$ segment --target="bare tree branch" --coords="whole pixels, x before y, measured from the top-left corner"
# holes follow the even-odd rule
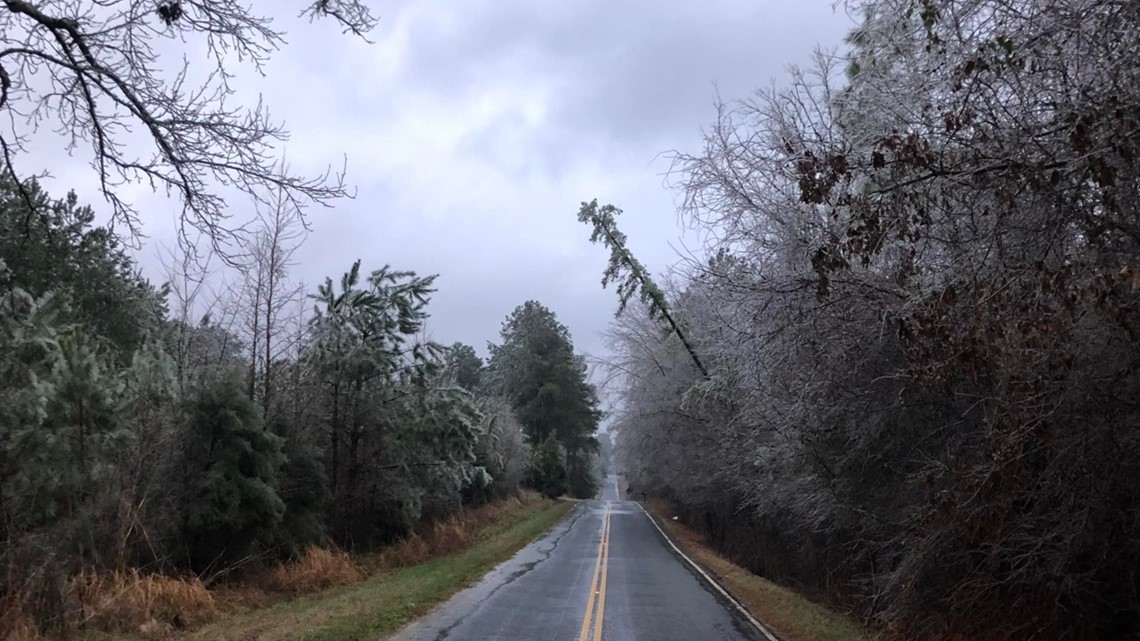
[[[267,17],[259,16],[235,0],[175,0],[155,3],[151,0],[4,0],[0,43],[0,108],[10,116],[9,132],[2,137],[6,171],[20,182],[14,163],[23,148],[24,133],[51,122],[71,153],[85,143],[104,198],[112,205],[113,222],[124,225],[136,239],[141,233],[140,213],[120,195],[122,186],[140,182],[179,198],[182,204],[180,235],[183,243],[200,233],[228,257],[236,238],[224,191],[235,190],[266,206],[265,194],[278,193],[298,212],[313,203],[324,205],[352,194],[345,185],[343,168],[308,177],[292,173],[279,163],[274,151],[289,135],[260,101],[249,107],[235,105],[229,66],[236,59],[259,70],[283,41]],[[318,0],[303,12],[312,18],[329,17],[361,37],[377,24],[365,5],[354,0]],[[204,46],[207,54],[206,68],[183,59],[180,70],[172,76],[165,74],[168,55],[159,53],[159,44],[181,42]],[[145,133],[145,146],[135,135]],[[192,84],[191,75],[205,79]]]

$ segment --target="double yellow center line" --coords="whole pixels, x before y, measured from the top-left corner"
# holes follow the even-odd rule
[[[604,518],[602,539],[599,545],[593,578],[591,583],[586,610],[579,637],[579,641],[588,641],[591,621],[594,621],[593,641],[600,641],[602,637],[602,627],[605,604],[609,551],[610,529],[610,515],[608,512]],[[596,618],[594,615],[596,603]]]

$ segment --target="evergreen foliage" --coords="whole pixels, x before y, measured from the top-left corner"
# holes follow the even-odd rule
[[[484,364],[482,360],[476,353],[474,347],[461,343],[455,343],[449,348],[446,360],[447,368],[457,385],[469,391],[476,391],[480,386]]]
[[[611,254],[602,279],[603,288],[616,281],[619,305],[615,315],[620,316],[625,310],[629,300],[638,293],[651,318],[660,318],[666,321],[670,329],[683,344],[694,364],[703,375],[708,375],[708,371],[686,336],[686,332],[672,313],[665,293],[653,280],[645,268],[626,247],[627,236],[618,229],[616,219],[623,211],[610,204],[600,206],[595,199],[588,203],[583,202],[579,211],[578,220],[593,227],[590,239],[592,243],[600,242],[610,249]]]
[[[567,460],[566,448],[551,434],[541,443],[534,453],[528,473],[528,482],[534,489],[551,498],[556,498],[568,493],[571,489],[571,482]]]
[[[156,289],[143,280],[113,234],[93,225],[94,214],[71,194],[58,202],[28,182],[39,205],[30,209],[9,182],[0,181],[0,523],[0,594],[19,594],[22,608],[46,629],[62,624],[68,579],[85,570],[136,567],[220,575],[299,554],[310,544],[368,548],[409,532],[425,519],[447,519],[464,505],[508,496],[518,490],[530,463],[530,443],[509,402],[484,390],[482,362],[469,346],[447,348],[420,340],[435,279],[385,267],[366,273],[358,260],[335,282],[330,278],[316,289],[311,313],[291,309],[263,288],[228,292],[251,300],[195,301],[197,275],[173,272],[175,286]],[[274,287],[290,292],[285,260],[273,262]],[[261,310],[257,334],[241,326],[241,309]],[[179,306],[167,312],[167,295]]]
[[[483,418],[476,453],[476,465],[486,470],[491,480],[490,486],[469,486],[467,495],[469,502],[480,503],[508,496],[517,489],[524,480],[530,463],[531,445],[525,434],[522,426],[507,400],[501,397],[488,397],[481,399],[480,412]]]
[[[283,422],[277,422],[271,430],[282,440],[284,460],[279,473],[279,493],[285,510],[280,528],[276,530],[273,546],[279,556],[291,558],[302,553],[307,546],[325,544],[328,538],[324,515],[331,498],[326,469],[321,460],[319,448],[306,441],[298,428],[291,428]]]
[[[562,457],[569,478],[567,490],[582,498],[594,495],[597,483],[589,457],[599,449],[595,435],[601,415],[595,390],[587,379],[585,360],[574,352],[568,329],[558,321],[554,313],[536,301],[527,301],[508,316],[501,331],[502,344],[490,346],[491,356],[488,374],[490,384],[509,400],[531,443],[544,443],[553,438],[564,450]],[[558,481],[544,482],[531,474],[531,482],[547,487],[558,487]],[[556,469],[542,466],[533,469]]]
[[[202,570],[215,564],[240,560],[254,550],[256,545],[270,542],[274,528],[280,525],[285,512],[285,505],[278,493],[278,473],[285,462],[279,437],[263,428],[257,407],[241,391],[240,379],[235,375],[215,381],[196,393],[187,411],[188,429],[183,442],[180,474],[182,485],[182,529],[188,557],[194,569]]]
[[[17,193],[6,173],[0,180],[0,255],[11,268],[11,284],[37,297],[50,293],[70,303],[60,310],[60,324],[79,324],[89,327],[89,335],[108,342],[112,348],[111,355],[120,363],[125,363],[149,336],[157,332],[165,311],[160,293],[139,275],[119,240],[107,230],[92,225],[95,214],[90,207],[80,205],[75,194],[70,191],[64,199],[54,200],[33,180],[26,183],[27,195]]]

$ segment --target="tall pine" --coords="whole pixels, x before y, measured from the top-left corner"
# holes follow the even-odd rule
[[[554,313],[537,301],[528,301],[515,309],[506,320],[501,331],[501,344],[490,346],[489,380],[492,386],[509,399],[531,443],[536,446],[552,438],[564,448],[570,493],[579,497],[592,496],[598,487],[591,468],[591,458],[598,449],[596,433],[600,415],[595,388],[587,381],[587,369],[583,357],[575,354],[569,330],[558,321]],[[541,465],[531,472],[532,484],[543,486]]]

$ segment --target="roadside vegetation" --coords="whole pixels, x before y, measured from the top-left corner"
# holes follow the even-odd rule
[[[539,301],[525,301],[508,316],[485,361],[472,346],[431,341],[427,322],[437,277],[348,259],[342,270],[312,285],[294,277],[296,251],[308,233],[306,210],[352,194],[339,170],[298,174],[280,156],[287,133],[264,105],[237,88],[239,74],[265,71],[273,54],[286,45],[278,8],[233,1],[46,0],[5,2],[1,110],[10,124],[0,138],[0,639],[68,636],[100,629],[155,633],[189,628],[254,582],[277,594],[356,583],[378,569],[417,563],[472,543],[465,520],[529,487],[548,495],[592,495],[597,482],[597,399],[566,327]],[[73,194],[47,194],[26,151],[37,131],[53,131],[68,153],[88,160],[103,207],[98,213]],[[163,272],[143,275],[127,247],[141,245],[153,213],[139,210],[137,188],[147,186],[177,202],[177,247],[163,249]],[[297,5],[303,15],[363,39],[379,20],[361,0],[321,0]],[[369,568],[359,559],[378,550],[385,550]]]
[[[646,507],[674,543],[699,564],[755,617],[785,641],[870,641],[879,637],[874,632],[862,626],[855,618],[816,603],[791,588],[778,585],[732,562],[714,550],[700,533],[683,523],[672,519],[676,514],[664,500],[654,499],[646,502]]]
[[[82,638],[92,641],[147,641],[157,638],[239,641],[254,638],[266,641],[287,641],[293,639],[319,639],[331,641],[369,640],[394,631],[470,584],[554,525],[574,506],[571,502],[547,500],[529,492],[520,496],[466,511],[443,524],[434,524],[373,554],[355,556],[313,548],[306,555],[239,584],[227,586],[217,592],[209,606],[193,601],[182,602],[171,613],[199,614],[193,624],[176,630],[169,619],[136,627],[133,622],[160,614],[139,604],[131,611],[125,605],[115,614],[120,625],[88,629]]]
[[[158,286],[143,278],[116,235],[94,223],[95,213],[71,195],[54,200],[33,181],[19,186],[0,180],[0,638],[55,636],[96,629],[155,633],[193,627],[232,586],[258,582],[274,593],[297,593],[357,581],[362,575],[352,559],[382,549],[370,570],[419,563],[469,544],[468,522],[528,487],[549,497],[594,495],[598,482],[597,398],[565,326],[537,300],[522,304],[508,316],[486,362],[467,344],[439,345],[424,337],[435,278],[383,267],[367,272],[358,261],[312,290],[291,279],[292,254],[305,233],[299,214],[283,199],[241,236],[242,254],[209,270],[191,254],[173,252],[167,263],[166,281]]]
[[[615,206],[584,202],[578,215],[611,254],[603,283],[616,285],[625,310],[610,331],[618,454],[635,498],[662,497],[713,548],[742,567],[863,620],[876,629],[905,639],[1129,639],[1140,633],[1140,479],[1134,464],[1140,457],[1140,191],[1140,3],[1109,0],[862,0],[846,4],[860,20],[842,52],[821,52],[786,83],[719,106],[701,151],[675,155],[672,176],[684,218],[706,241],[707,252],[680,266],[662,287],[628,251]]]
[[[1140,2],[1125,0],[848,0],[840,4],[860,21],[841,52],[822,52],[778,86],[720,104],[699,151],[674,154],[670,182],[703,249],[660,284],[629,251],[616,206],[584,201],[577,215],[610,254],[602,285],[616,285],[621,309],[609,335],[614,449],[635,498],[662,498],[718,555],[901,640],[1075,641],[1140,635],[1140,85]],[[183,634],[234,606],[248,608],[245,635],[292,633],[289,615],[333,639],[362,638],[397,625],[542,530],[565,507],[529,502],[516,513],[530,515],[482,538],[463,521],[528,489],[545,496],[593,496],[597,488],[599,401],[567,328],[541,301],[521,301],[487,349],[431,341],[427,322],[438,277],[352,260],[314,286],[295,279],[294,256],[307,235],[306,210],[351,194],[339,171],[300,176],[279,158],[287,134],[258,102],[242,105],[235,66],[260,73],[285,40],[271,20],[238,0],[6,0],[0,69],[0,218],[0,639]],[[65,150],[88,161],[105,209],[97,213],[72,194],[49,194],[35,178],[36,131],[56,132]],[[166,253],[164,274],[144,276],[126,246],[143,238],[146,217],[131,197],[146,185],[178,201],[177,247]],[[378,21],[362,0],[301,2],[301,12],[363,38]],[[787,596],[764,582],[741,590]]]

